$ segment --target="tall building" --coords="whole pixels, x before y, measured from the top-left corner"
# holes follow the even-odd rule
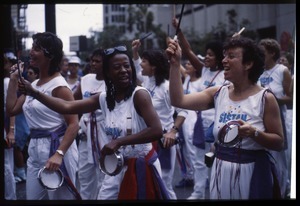
[[[230,19],[228,13],[229,11],[234,15],[236,15],[234,19],[236,23],[236,31],[240,30],[239,26],[244,20],[248,20],[250,28],[244,28],[246,29],[253,30],[258,33],[260,38],[264,38],[268,37],[277,39],[280,43],[286,34],[295,37],[296,19],[296,3],[286,3],[284,4],[185,4],[181,25],[181,29],[185,31],[190,31],[192,30],[201,37],[221,24],[230,25]],[[128,21],[132,12],[128,11],[129,6],[133,7],[137,7],[144,4],[104,4],[104,11],[103,15],[104,19],[104,27],[112,24],[120,26],[126,38],[133,38],[133,33],[138,31],[139,29],[134,27],[131,33],[128,29]],[[175,34],[174,29],[171,24],[174,13],[178,19],[183,4],[147,4],[147,12],[153,12],[153,24],[161,25],[161,29],[171,36]]]

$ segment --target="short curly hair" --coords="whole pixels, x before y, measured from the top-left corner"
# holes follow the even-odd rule
[[[274,53],[273,60],[276,61],[280,58],[280,49],[281,51],[280,44],[275,39],[268,38],[260,40],[259,45],[260,46],[264,46],[264,47],[268,52],[273,53]]]
[[[251,82],[256,83],[264,70],[264,62],[265,56],[263,51],[252,39],[244,37],[240,37],[242,38],[233,38],[224,44],[224,50],[227,50],[233,48],[242,48],[243,52],[242,61],[243,64],[250,62],[253,62],[253,65],[249,72],[249,76],[248,77]]]

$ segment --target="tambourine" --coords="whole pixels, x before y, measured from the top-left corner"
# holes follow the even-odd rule
[[[100,159],[99,160],[99,166],[101,171],[106,174],[112,176],[114,176],[120,173],[124,165],[124,159],[122,154],[118,152],[116,152],[110,155],[101,155]]]
[[[238,129],[240,125],[240,124],[238,121],[232,120],[230,121],[229,121],[219,130],[218,137],[218,143],[223,146],[228,147],[234,147],[241,141],[241,137],[238,134]]]
[[[55,171],[48,170],[46,167],[44,167],[40,169],[38,173],[38,177],[39,181],[43,187],[44,187],[48,190],[52,190],[53,191],[61,187],[64,181],[64,177],[62,172],[60,169]]]

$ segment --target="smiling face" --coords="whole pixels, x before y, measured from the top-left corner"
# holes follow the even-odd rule
[[[217,65],[217,61],[215,53],[210,49],[207,49],[204,62],[205,63],[205,67],[211,68],[215,68]]]
[[[132,77],[132,70],[129,58],[126,54],[119,53],[112,57],[109,62],[109,73],[108,75],[117,90],[120,89],[124,89],[129,87],[130,85]]]
[[[239,47],[235,48],[231,48],[225,51],[224,53],[224,57],[222,61],[224,68],[224,79],[233,82],[236,80],[234,79],[241,77],[245,71],[245,70],[241,68],[244,68],[244,66],[242,62],[243,56],[243,49]]]
[[[41,47],[33,43],[30,52],[30,65],[34,66],[39,68],[43,66],[42,65],[51,63],[50,62],[50,59],[47,57],[45,57],[44,52]]]

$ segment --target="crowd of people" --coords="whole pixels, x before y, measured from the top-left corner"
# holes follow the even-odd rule
[[[177,200],[174,188],[193,187],[193,191],[187,200],[211,199],[215,200],[284,199],[289,198],[291,179],[291,157],[292,131],[291,122],[294,63],[291,54],[281,53],[280,46],[275,39],[263,39],[258,43],[240,34],[230,38],[225,42],[212,41],[206,43],[204,61],[193,50],[181,29],[177,35],[178,39],[166,38],[167,48],[139,51],[142,44],[140,39],[132,40],[132,54],[125,45],[114,45],[110,48],[97,48],[91,54],[88,65],[89,72],[83,74],[78,71],[82,61],[77,57],[65,58],[63,51],[63,43],[55,34],[48,32],[36,33],[33,37],[29,66],[21,62],[17,63],[17,59],[12,53],[5,53],[4,103],[5,119],[4,135],[5,151],[5,200],[16,200],[16,182],[26,181],[26,200]],[[50,173],[61,171],[65,183],[50,191],[40,180],[40,174],[43,168]],[[174,186],[173,182],[176,160],[180,166],[182,179]],[[208,152],[214,153],[211,166],[205,160]],[[178,21],[175,17],[172,23],[174,27],[178,28]],[[213,140],[208,142],[208,136],[213,136]],[[112,170],[114,174],[108,174],[107,170]],[[208,198],[205,190],[209,191]]]

